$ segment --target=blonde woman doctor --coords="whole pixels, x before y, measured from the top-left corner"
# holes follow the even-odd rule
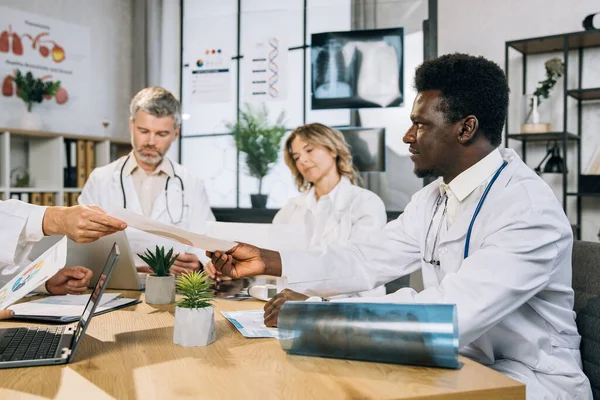
[[[374,232],[381,231],[385,225],[387,220],[384,203],[377,195],[356,185],[357,177],[350,152],[342,134],[338,131],[319,123],[312,123],[297,127],[285,142],[284,159],[294,177],[298,188],[303,194],[288,201],[275,217],[272,223],[282,224],[304,225],[306,229],[308,249],[317,249],[335,242],[354,241],[361,242]],[[385,287],[381,286],[369,291],[356,293],[350,296],[385,296]],[[287,287],[302,293],[311,295],[311,285],[295,284]],[[205,269],[215,278],[216,271],[210,263]]]

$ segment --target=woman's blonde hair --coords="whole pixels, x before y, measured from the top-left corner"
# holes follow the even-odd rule
[[[295,129],[287,139],[285,143],[284,158],[285,162],[291,171],[295,179],[299,191],[306,191],[312,187],[313,183],[306,181],[298,169],[292,155],[291,145],[296,136],[308,144],[323,147],[335,154],[337,171],[340,175],[348,178],[353,184],[357,184],[358,176],[354,167],[350,150],[343,136],[339,131],[319,123],[312,123],[303,125]]]

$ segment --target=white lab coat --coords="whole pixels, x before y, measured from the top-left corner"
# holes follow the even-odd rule
[[[283,224],[304,225],[306,229],[308,249],[321,249],[332,243],[343,242],[350,240],[361,242],[367,239],[369,235],[375,232],[381,232],[385,225],[387,220],[384,203],[375,193],[352,184],[348,177],[342,177],[335,189],[332,209],[319,210],[313,215],[308,205],[307,197],[314,196],[314,190],[310,190],[288,201],[274,217],[273,224]],[[386,295],[385,286],[382,285],[372,290],[355,293],[350,297],[372,297]],[[285,286],[296,291],[310,295],[314,294],[311,285],[297,284],[293,285],[289,284]],[[326,219],[325,221],[314,221],[321,218]],[[322,226],[317,227],[317,222],[322,223]],[[348,295],[342,295],[338,297],[348,297]]]
[[[42,239],[44,236],[42,229],[42,220],[47,207],[43,207],[29,204],[16,200],[8,200],[6,201],[0,201],[0,219],[1,223],[0,232],[0,265],[20,265],[27,257],[34,243]]]
[[[196,233],[206,233],[206,222],[215,221],[203,183],[199,178],[191,174],[180,164],[173,162],[175,173],[182,178],[184,189],[183,193],[178,179],[172,177],[169,183],[167,196],[164,191],[158,196],[153,206],[150,218],[163,223]],[[121,185],[121,169],[126,159],[125,156],[107,165],[94,169],[85,185],[79,198],[79,203],[83,205],[96,205],[107,211],[123,208],[123,197]],[[188,247],[166,239],[131,228],[127,228],[126,232],[132,251],[135,255],[135,261],[138,266],[146,264],[136,255],[143,253],[147,247],[153,249],[155,245],[175,248],[175,252],[186,252],[196,254],[204,264],[209,260],[203,250]],[[139,199],[136,192],[131,174],[124,174],[122,179],[127,201],[127,210],[138,214],[143,215]],[[181,211],[181,204],[182,194],[184,200],[183,217],[180,223],[174,224],[167,210],[167,197],[168,199],[168,207],[175,222],[178,222]]]
[[[21,269],[26,267],[29,262],[28,257],[34,244],[44,237],[42,226],[43,220],[47,207],[29,204],[16,200],[9,200],[5,201],[0,201],[0,220],[2,224],[0,228],[0,288],[9,282]],[[33,291],[43,293],[48,293],[44,283]]]
[[[569,222],[551,189],[511,149],[501,149],[501,155],[509,163],[492,187],[473,228],[468,259],[462,259],[466,235],[476,204],[466,209],[440,238],[439,247],[440,268],[422,261],[427,228],[431,220],[441,181],[437,180],[415,194],[402,215],[387,225],[382,234],[372,234],[367,241],[330,245],[325,252],[282,252],[283,272],[289,282],[310,282],[315,291],[324,296],[367,290],[417,270],[422,269],[425,290],[419,293],[407,287],[385,297],[372,300],[402,303],[448,303],[457,305],[460,353],[525,383],[528,399],[591,399],[590,383],[582,371],[579,347],[580,337],[577,331],[573,306],[574,298],[571,282],[572,231]]]

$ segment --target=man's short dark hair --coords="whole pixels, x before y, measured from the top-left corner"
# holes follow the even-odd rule
[[[479,127],[493,146],[499,146],[502,139],[502,129],[506,119],[509,97],[509,89],[504,72],[497,64],[482,57],[477,57],[466,54],[455,53],[442,56],[438,58],[426,61],[417,68],[415,79],[415,87],[418,92],[433,90],[440,91],[443,102],[442,109],[450,123],[455,123],[469,115],[475,115],[479,122]]]

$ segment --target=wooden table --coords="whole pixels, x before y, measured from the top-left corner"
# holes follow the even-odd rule
[[[202,398],[209,399],[427,399],[483,399],[492,400],[525,399],[524,385],[466,358],[460,358],[464,365],[461,370],[449,370],[287,355],[275,339],[246,339],[218,312],[261,308],[265,304],[255,301],[235,301],[218,299],[216,303],[216,319],[217,341],[207,347],[185,348],[173,344],[174,305],[154,307],[143,302],[136,306],[94,317],[72,365],[0,370],[0,399],[73,398],[88,400],[99,398],[146,399]],[[143,298],[143,294],[138,292],[122,292],[125,297]],[[21,323],[3,321],[1,327],[25,325]]]

